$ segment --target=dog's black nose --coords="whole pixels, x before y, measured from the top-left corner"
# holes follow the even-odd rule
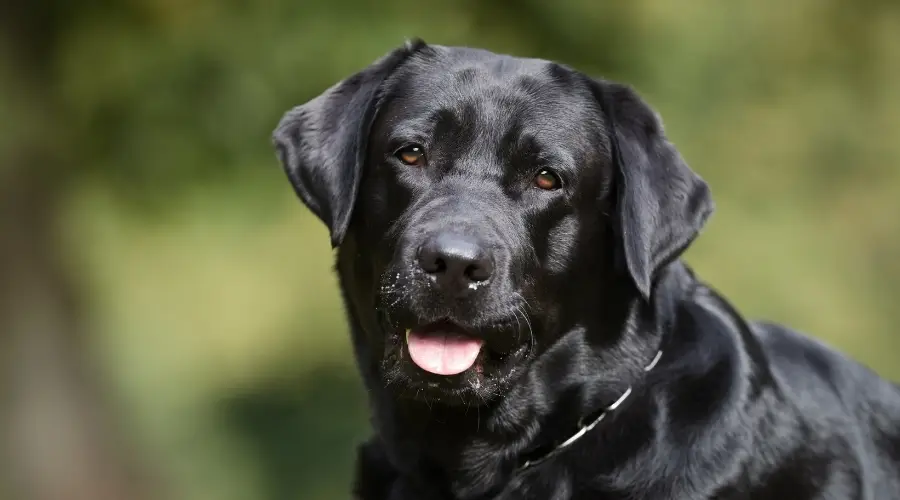
[[[434,278],[436,282],[445,292],[453,294],[462,294],[477,288],[478,284],[485,282],[490,278],[493,272],[493,260],[491,254],[481,242],[476,237],[447,232],[442,232],[428,238],[418,250],[418,261],[421,269]]]

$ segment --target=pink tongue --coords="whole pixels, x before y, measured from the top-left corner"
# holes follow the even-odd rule
[[[467,337],[439,332],[434,332],[424,335],[411,331],[407,335],[407,343],[410,356],[413,362],[425,371],[439,375],[453,375],[461,373],[470,368],[474,363],[484,342],[480,340]]]

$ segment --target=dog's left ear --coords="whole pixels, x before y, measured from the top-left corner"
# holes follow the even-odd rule
[[[628,86],[609,82],[593,81],[593,88],[604,112],[612,159],[616,170],[615,181],[617,195],[616,210],[620,251],[624,254],[627,270],[637,289],[645,300],[650,298],[657,272],[684,252],[697,236],[714,209],[714,205],[707,183],[688,167],[677,150],[666,137],[661,121],[655,112]]]
[[[376,112],[379,93],[386,78],[413,54],[427,46],[421,39],[414,39],[378,60],[363,70],[336,84],[314,99],[287,112],[283,117],[271,136],[278,157],[296,192],[306,206],[329,227],[333,248],[341,243],[349,225],[363,172],[368,137]]]

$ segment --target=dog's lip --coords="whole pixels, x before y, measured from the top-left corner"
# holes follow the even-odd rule
[[[480,338],[477,333],[454,322],[448,319],[439,320],[415,325],[405,328],[404,333],[408,335],[411,331],[426,335],[433,332],[444,332],[451,333],[456,335],[476,338]]]

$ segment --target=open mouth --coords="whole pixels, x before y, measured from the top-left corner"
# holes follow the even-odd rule
[[[470,371],[481,375],[489,366],[492,371],[501,370],[510,363],[522,357],[528,349],[528,344],[520,343],[517,335],[508,327],[501,325],[474,332],[448,320],[442,320],[424,325],[405,329],[405,342],[409,360],[417,367],[428,374],[447,377],[462,374]]]
[[[450,405],[465,404],[483,404],[486,400],[502,392],[502,388],[511,383],[524,372],[524,365],[536,345],[530,330],[524,332],[514,323],[501,321],[473,326],[459,324],[447,318],[426,323],[413,320],[404,327],[395,323],[389,327],[391,332],[387,338],[382,365],[386,386],[397,391],[398,398],[408,398],[428,402],[443,401]]]
[[[412,362],[424,371],[437,375],[447,376],[460,374],[473,367],[484,345],[484,341],[473,336],[461,328],[448,322],[431,323],[421,328],[406,329],[406,340],[408,352]]]

